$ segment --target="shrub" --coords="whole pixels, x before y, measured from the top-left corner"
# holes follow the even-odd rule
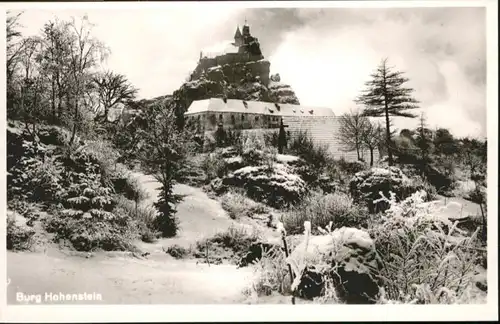
[[[227,230],[215,234],[214,236],[197,242],[196,247],[195,257],[208,259],[210,261],[215,255],[215,261],[220,263],[224,255],[235,263],[238,263],[241,259],[244,253],[248,251],[250,246],[258,241],[259,237],[255,231],[249,232],[246,228],[231,226]]]
[[[207,134],[204,138],[203,145],[203,152],[210,153],[208,152],[213,152],[217,147],[217,143],[215,137],[212,135]]]
[[[225,176],[228,172],[226,160],[222,156],[220,152],[210,153],[206,155],[201,164],[201,168],[206,176],[206,181],[209,182],[216,178]]]
[[[232,173],[223,179],[223,184],[229,186],[244,188],[248,197],[276,208],[282,208],[299,202],[307,191],[305,182],[297,175],[293,173],[285,166],[281,164],[275,164],[271,171],[265,166],[249,166],[238,170]]]
[[[236,130],[227,130],[226,133],[226,145],[229,146],[235,146],[239,145],[240,142],[241,144],[242,134],[241,130],[234,129]]]
[[[366,166],[363,162],[359,161],[348,161],[343,158],[340,159],[335,161],[335,165],[337,165],[340,171],[346,173],[350,175],[353,175],[358,172],[362,171],[366,169]]]
[[[246,133],[242,140],[242,150],[241,154],[243,161],[244,165],[251,166],[256,166],[261,165],[261,162],[265,159],[265,155],[264,151],[267,147],[265,141],[264,133],[261,131],[252,132]]]
[[[181,259],[189,255],[189,250],[181,246],[177,245],[174,245],[170,246],[164,251],[168,254],[177,259]]]
[[[101,140],[86,141],[84,146],[80,148],[83,154],[84,153],[90,157],[99,164],[100,168],[101,176],[103,183],[107,185],[111,185],[113,178],[118,177],[117,170],[117,162],[120,156],[117,150],[107,141],[101,139]]]
[[[341,193],[335,193],[324,195],[318,192],[312,192],[299,204],[290,209],[283,217],[283,223],[286,229],[289,234],[299,234],[303,232],[303,225],[305,221],[310,221],[313,229],[313,233],[317,233],[317,227],[324,228],[332,222],[334,223],[332,229],[343,227],[366,227],[368,218],[367,211],[361,207],[354,204],[352,200],[348,195]]]
[[[128,199],[138,203],[139,202],[147,198],[148,198],[148,194],[141,186],[138,179],[129,175],[123,175],[125,176],[115,177],[112,180],[112,185],[115,193],[123,196]]]
[[[161,235],[155,228],[155,222],[158,212],[155,207],[147,204],[140,204],[120,196],[117,200],[117,205],[113,212],[119,215],[124,215],[131,220],[132,225],[135,229],[142,241],[149,243],[156,241]]]
[[[435,200],[438,194],[436,188],[428,182],[424,180],[419,176],[414,177],[404,180],[401,187],[401,196],[405,198],[420,190],[424,190],[427,194],[424,199],[427,201]]]
[[[274,132],[265,132],[264,135],[264,140],[265,146],[270,147],[278,148],[279,141],[278,132],[272,131]]]
[[[329,159],[328,149],[328,145],[319,145],[315,143],[306,131],[301,131],[291,138],[289,146],[289,151],[293,154],[298,156],[305,160],[308,164],[312,165],[315,169],[320,170],[326,165]]]
[[[6,244],[8,250],[30,250],[34,244],[34,240],[35,230],[29,227],[25,226],[20,226],[15,223],[15,219],[9,217],[7,220],[7,237]]]
[[[248,230],[243,227],[237,228],[239,227],[231,226],[226,231],[220,232],[215,235],[209,240],[214,243],[220,244],[224,247],[230,248],[236,252],[244,251],[254,242],[259,238],[255,232],[248,232]]]
[[[81,150],[77,150],[62,160],[66,168],[64,174],[63,188],[60,193],[62,210],[55,210],[53,217],[49,218],[46,227],[48,231],[56,234],[54,239],[61,240],[68,240],[78,251],[88,251],[97,249],[112,250],[126,250],[131,249],[130,240],[134,238],[135,231],[130,223],[130,217],[126,214],[117,214],[114,210],[117,204],[112,188],[103,185],[102,176],[100,170],[101,166],[93,157]]]
[[[40,125],[37,131],[37,135],[42,143],[48,145],[52,145],[61,146],[65,145],[69,142],[70,136],[69,132],[65,129],[57,126],[47,125]]]
[[[476,251],[477,237],[477,231],[471,236],[467,236],[445,217],[441,216],[440,211],[434,204],[424,201],[425,192],[421,191],[398,203],[394,195],[390,198],[383,198],[390,206],[386,213],[370,227],[370,232],[376,243],[377,249],[383,261],[383,268],[380,276],[384,281],[384,294],[383,298],[398,302],[425,303],[456,303],[467,293],[472,284],[475,273],[475,265],[479,256]]]
[[[55,234],[55,240],[68,240],[77,251],[91,251],[101,249],[108,251],[113,251],[118,250],[123,251],[132,249],[131,240],[135,237],[134,231],[129,224],[127,217],[100,210],[94,210],[88,214],[77,210],[64,210],[48,219],[46,226],[47,231]]]
[[[31,201],[48,203],[55,202],[59,199],[59,194],[62,189],[62,164],[53,157],[47,153],[47,146],[36,142],[24,141],[23,146],[24,152],[17,164],[9,170],[8,181],[8,200],[16,198],[25,199]]]
[[[284,295],[289,295],[291,292],[291,284],[287,265],[284,253],[275,253],[265,252],[261,259],[254,263],[254,272],[255,276],[247,290],[244,293],[248,295],[256,294],[258,296],[268,296],[275,292]]]
[[[385,201],[379,201],[378,205],[373,202],[380,197],[380,192],[386,195],[393,191],[398,199],[402,199],[407,198],[402,194],[407,194],[407,190],[403,192],[402,188],[404,187],[403,183],[408,180],[400,169],[395,167],[390,167],[388,168],[374,168],[356,173],[349,183],[349,191],[355,202],[363,203],[367,204],[368,208],[371,213],[384,210],[388,207]]]
[[[221,199],[222,208],[227,211],[229,215],[232,219],[236,219],[240,217],[250,217],[255,214],[262,214],[266,212],[266,207],[248,198],[242,193],[235,190],[231,190],[231,191],[224,194]]]

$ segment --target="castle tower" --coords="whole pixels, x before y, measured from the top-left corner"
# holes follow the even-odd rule
[[[243,36],[246,37],[246,36],[250,36],[250,28],[248,24],[247,25],[247,21],[245,18],[245,23],[242,30],[243,32]]]
[[[243,37],[241,32],[239,26],[238,26],[234,36],[234,44],[235,46],[239,46],[243,45]]]

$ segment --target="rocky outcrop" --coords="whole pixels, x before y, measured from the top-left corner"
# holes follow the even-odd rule
[[[383,193],[386,197],[390,197],[390,192],[393,192],[400,199],[405,198],[404,188],[409,182],[405,174],[398,167],[389,167],[387,168],[374,168],[356,173],[349,184],[349,191],[351,195],[356,202],[363,202],[367,204],[368,208],[371,213],[381,211],[383,211],[388,208],[388,204],[382,201],[377,203],[373,201],[381,198],[380,193]]]
[[[349,304],[365,304],[374,303],[379,293],[379,286],[378,273],[381,267],[381,261],[376,251],[374,242],[367,232],[354,228],[342,227],[328,234],[310,237],[307,243],[303,242],[296,247],[290,256],[289,261],[300,263],[304,261],[308,264],[318,264],[318,260],[322,260],[323,266],[307,267],[302,275],[298,290],[300,296],[309,299],[323,295],[326,281],[330,280],[333,284],[338,298]]]
[[[299,105],[300,103],[295,93],[292,88],[288,85],[280,82],[275,82],[271,81],[268,86],[269,96],[270,101],[275,102],[282,103],[295,104]]]
[[[233,186],[245,189],[249,197],[257,201],[265,203],[273,207],[279,208],[285,206],[299,202],[303,196],[307,191],[305,182],[297,175],[292,173],[285,165],[280,164],[276,164],[270,169],[266,166],[248,166],[235,171],[227,176],[223,180],[223,184],[227,186]]]

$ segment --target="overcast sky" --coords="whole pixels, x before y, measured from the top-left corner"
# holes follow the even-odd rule
[[[405,72],[410,81],[408,85],[415,89],[414,95],[420,102],[430,127],[447,127],[457,136],[486,136],[486,45],[485,12],[484,8],[451,8],[355,9],[339,8],[317,9],[242,9],[212,5],[186,8],[178,7],[159,9],[99,9],[51,11],[25,10],[21,21],[26,35],[37,33],[45,22],[57,16],[60,20],[88,15],[90,21],[96,24],[94,34],[110,48],[112,53],[106,64],[110,69],[126,75],[134,85],[140,89],[140,97],[147,98],[168,94],[179,88],[190,71],[194,69],[201,49],[232,40],[237,24],[243,24],[245,16],[250,26],[252,34],[260,40],[264,56],[271,61],[271,73],[280,73],[282,82],[290,84],[303,105],[331,107],[338,115],[356,107],[353,100],[382,58],[389,57],[389,64]],[[415,126],[416,120],[396,121],[398,127]]]

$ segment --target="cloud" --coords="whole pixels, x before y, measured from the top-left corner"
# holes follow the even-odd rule
[[[388,57],[391,66],[404,72],[409,79],[408,86],[415,89],[414,96],[422,103],[418,113],[423,112],[430,127],[448,127],[457,135],[486,136],[486,67],[485,10],[480,8],[421,8],[417,9],[381,9],[359,10],[346,9],[298,10],[292,14],[303,21],[294,28],[288,28],[282,32],[283,38],[273,51],[270,58],[272,71],[280,73],[283,81],[292,85],[302,103],[332,107],[336,113],[346,112],[355,107],[354,99],[382,58]],[[394,125],[399,128],[416,124],[417,120],[397,119]]]
[[[486,53],[485,9],[481,8],[405,8],[401,9],[297,8],[264,8],[244,10],[235,6],[173,6],[165,9],[76,10],[54,11],[26,10],[22,21],[30,33],[38,32],[44,22],[56,15],[62,19],[87,13],[91,21],[96,23],[95,35],[110,47],[112,54],[107,63],[107,67],[124,74],[139,88],[141,97],[152,97],[170,93],[177,89],[195,66],[201,49],[217,45],[217,49],[233,37],[236,26],[248,20],[253,35],[259,38],[264,55],[271,61],[271,71],[280,73],[283,82],[290,84],[304,105],[327,106],[339,114],[355,107],[353,100],[382,58],[388,57],[391,65],[404,72],[409,79],[408,86],[415,89],[414,96],[418,99],[431,127],[449,127],[454,134],[486,135]],[[416,124],[416,120],[395,121],[398,128]]]

